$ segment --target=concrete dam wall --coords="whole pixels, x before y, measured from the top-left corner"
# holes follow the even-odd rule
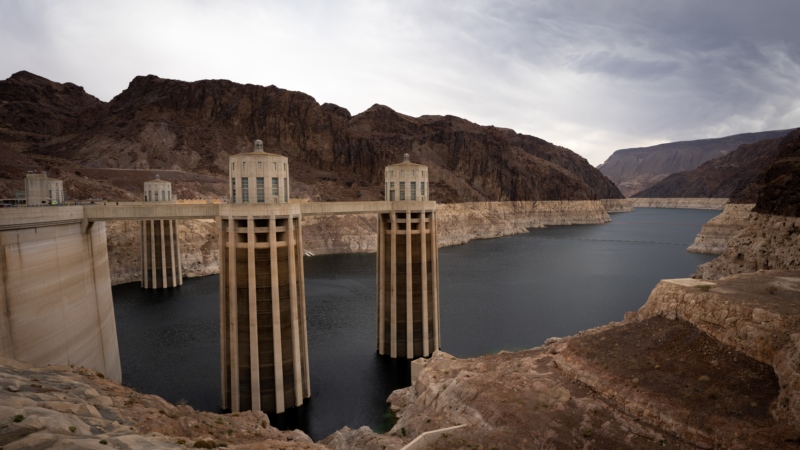
[[[0,355],[36,365],[58,364],[72,364],[86,367],[102,373],[108,378],[117,382],[122,381],[106,245],[106,228],[103,222],[90,224],[83,223],[83,207],[16,208],[12,211],[5,211],[0,224],[0,318]]]

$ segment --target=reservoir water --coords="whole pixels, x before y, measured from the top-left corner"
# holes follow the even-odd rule
[[[442,350],[462,358],[500,351],[536,347],[549,337],[570,335],[582,330],[622,319],[625,312],[638,310],[660,279],[691,276],[696,266],[714,258],[685,252],[704,223],[719,211],[664,209],[638,209],[634,212],[614,214],[609,224],[553,227],[532,230],[527,234],[471,242],[464,245],[440,249],[440,281]],[[355,428],[366,425],[380,432],[390,428],[393,420],[385,401],[391,391],[409,385],[409,363],[376,355],[375,254],[369,254],[311,256],[305,259],[309,349],[312,395],[304,406],[270,418],[278,428],[301,428],[317,441],[344,426]],[[157,394],[174,403],[183,400],[198,410],[219,411],[220,396],[218,275],[185,280],[182,287],[160,291],[142,290],[137,282],[113,287],[113,293],[124,384],[136,388],[139,392]]]

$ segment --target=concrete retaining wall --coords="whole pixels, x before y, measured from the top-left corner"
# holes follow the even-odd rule
[[[109,271],[105,223],[96,223],[85,229],[82,223],[53,223],[72,216],[72,208],[59,208],[35,208],[49,213],[49,222],[0,231],[0,355],[39,366],[50,364],[57,365],[76,364],[103,373],[106,377],[117,382],[122,381]],[[24,216],[31,211],[20,211]]]

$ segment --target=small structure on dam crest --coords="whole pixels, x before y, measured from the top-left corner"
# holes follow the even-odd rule
[[[256,139],[253,152],[230,156],[230,204],[220,205],[220,314],[222,406],[235,412],[247,410],[281,413],[287,408],[302,405],[305,398],[310,398],[310,380],[309,373],[300,206],[289,204],[288,161],[287,157],[263,152],[263,142]]]
[[[155,220],[141,220],[142,268],[141,287],[153,289],[175,287],[182,285],[182,275],[179,236],[176,220]],[[171,183],[162,179],[156,174],[156,179],[144,182],[144,190],[145,202],[173,202],[173,197]]]
[[[385,170],[386,197],[391,203],[391,212],[379,214],[378,223],[377,284],[378,290],[377,333],[377,346],[379,354],[410,359],[429,356],[436,350],[440,349],[438,250],[436,235],[435,209],[426,209],[425,200],[429,197],[428,167],[410,162],[406,153],[402,163],[387,166]]]
[[[58,179],[48,178],[46,172],[40,173],[28,173],[25,179],[25,191],[26,205],[29,206],[55,205],[63,203],[66,199],[66,195],[63,188],[63,181]]]

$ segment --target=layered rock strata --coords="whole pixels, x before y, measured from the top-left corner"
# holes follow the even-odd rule
[[[726,198],[631,198],[630,201],[634,208],[668,208],[691,209],[722,210],[729,200]]]
[[[235,449],[275,448],[292,449],[324,449],[328,447],[316,444],[301,431],[280,431],[270,425],[266,414],[248,412],[224,415],[197,411],[186,405],[175,406],[156,396],[143,394],[106,380],[103,375],[81,367],[55,366],[36,368],[16,361],[0,358],[0,445],[4,450],[89,448],[152,449],[215,448],[219,446]]]
[[[760,270],[800,270],[800,217],[791,217],[765,214],[752,212],[748,214],[741,226],[741,230],[734,236],[727,241],[726,247],[719,257],[698,267],[692,277],[713,280],[736,274],[752,272]]]
[[[177,221],[180,239],[181,261],[184,277],[193,277],[204,276],[219,273],[218,260],[218,226],[212,218],[203,220],[181,220]],[[107,225],[107,242],[112,285],[122,284],[141,280],[141,225],[139,221],[109,221]]]
[[[629,199],[600,199],[601,203],[608,213],[629,212],[634,210],[633,204],[631,203]]]
[[[728,240],[740,233],[750,217],[754,204],[726,204],[722,213],[708,221],[702,228],[696,237],[692,245],[686,250],[695,253],[717,254],[718,255],[724,253],[727,248]]]
[[[641,321],[654,317],[661,317],[688,322],[721,343],[756,360],[771,366],[779,380],[780,391],[777,399],[770,407],[770,412],[778,421],[792,426],[800,432],[800,352],[800,271],[773,271],[737,275],[711,283],[695,279],[663,280],[653,291],[648,302],[637,313],[636,319]]]
[[[439,439],[431,448],[630,448],[791,448],[800,435],[798,393],[800,389],[800,342],[792,336],[800,336],[800,272],[770,272],[736,276],[715,284],[691,279],[661,281],[639,313],[629,313],[624,320],[561,339],[551,338],[541,348],[461,360],[437,351],[411,387],[396,391],[388,398],[399,421],[385,436],[372,435],[366,430],[341,430],[335,435],[338,443],[370,443],[370,448],[379,448],[400,437],[414,437],[426,431],[464,423],[465,427]]]

